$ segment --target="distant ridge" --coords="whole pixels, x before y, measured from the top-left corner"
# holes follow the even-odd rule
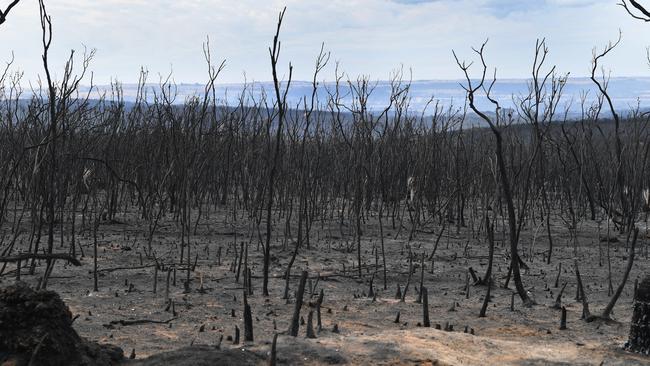
[[[420,80],[411,82],[409,94],[411,98],[409,111],[422,114],[431,98],[438,100],[445,107],[452,105],[462,107],[465,101],[465,91],[460,87],[461,80]],[[618,77],[610,79],[608,90],[618,111],[624,115],[638,105],[643,110],[650,109],[650,77]],[[582,111],[581,96],[586,95],[585,109],[594,101],[598,93],[590,79],[585,77],[569,78],[564,88],[563,98],[556,112],[563,114],[566,107],[569,107],[569,115],[573,118],[579,117]],[[527,79],[498,79],[493,90],[493,95],[500,103],[503,108],[515,108],[513,100],[527,93]],[[372,83],[375,87],[368,103],[369,109],[374,111],[381,110],[388,105],[391,89],[389,81],[376,81]],[[216,97],[230,105],[237,105],[245,84],[216,84]],[[311,82],[293,81],[288,96],[290,108],[302,108],[301,100],[306,96],[311,96]],[[203,94],[205,85],[199,84],[191,84],[181,83],[176,85],[176,103],[182,103],[189,97]],[[272,82],[256,82],[247,84],[247,98],[261,99],[263,89],[271,97],[273,88]],[[136,84],[122,84],[125,102],[134,102],[138,89]],[[324,104],[327,99],[327,90],[333,90],[335,86],[332,82],[320,83],[318,90],[319,102]],[[153,94],[161,92],[158,84],[147,84],[146,89],[149,101],[153,99]],[[484,110],[492,110],[493,106],[483,98],[478,98],[477,103],[478,108]],[[97,97],[103,92],[110,93],[111,88],[107,85],[98,85],[95,92]],[[348,94],[347,83],[341,83],[341,95]],[[342,98],[344,102],[350,102],[350,96]],[[87,91],[89,87],[82,87],[82,91]],[[605,117],[609,115],[603,111]],[[433,107],[429,105],[429,111]]]

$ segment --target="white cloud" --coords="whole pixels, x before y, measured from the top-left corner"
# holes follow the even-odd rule
[[[546,36],[551,51],[549,62],[558,64],[558,70],[582,76],[587,73],[592,48],[616,37],[619,26],[623,32],[623,43],[606,61],[616,75],[648,75],[644,55],[646,43],[650,43],[650,26],[632,19],[612,0],[556,0],[534,1],[502,0],[333,0],[329,1],[309,0],[190,0],[181,2],[168,0],[151,1],[137,0],[61,0],[47,2],[54,24],[55,41],[52,59],[59,60],[59,70],[70,48],[80,49],[82,44],[97,48],[98,54],[93,66],[97,81],[106,83],[113,75],[126,82],[135,81],[141,64],[147,66],[152,73],[167,73],[173,67],[176,81],[201,82],[206,76],[200,47],[206,36],[210,36],[214,58],[226,58],[228,65],[221,82],[239,82],[245,70],[249,79],[270,80],[268,52],[278,14],[284,5],[288,7],[281,38],[283,42],[282,66],[293,61],[296,79],[308,79],[322,41],[332,53],[332,60],[341,60],[341,67],[351,75],[366,74],[377,79],[385,79],[391,70],[401,66],[412,67],[415,79],[456,78],[461,76],[451,57],[451,48],[468,57],[472,56],[470,49],[489,37],[488,60],[505,77],[524,77],[528,75],[535,39]],[[10,50],[15,50],[17,63],[31,79],[40,69],[40,36],[36,1],[22,1],[0,29],[0,60],[9,58]],[[324,76],[331,79],[333,67]]]
[[[567,6],[571,7],[580,6],[588,6],[600,3],[607,3],[607,1],[599,0],[546,0],[547,3],[551,5],[560,6]]]

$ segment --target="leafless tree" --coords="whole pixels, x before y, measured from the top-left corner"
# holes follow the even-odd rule
[[[491,91],[496,81],[496,69],[493,80],[489,84],[486,84],[487,67],[484,56],[484,51],[487,41],[482,44],[480,48],[472,50],[479,56],[482,69],[480,78],[477,84],[474,84],[469,74],[469,70],[471,65],[460,61],[454,51],[454,57],[459,67],[464,73],[466,81],[466,85],[461,86],[466,90],[470,107],[481,119],[487,123],[494,136],[495,140],[496,156],[501,186],[507,207],[511,262],[511,269],[517,292],[522,301],[526,306],[530,306],[534,304],[523,285],[520,272],[520,259],[518,253],[518,236],[517,219],[511,187],[511,182],[508,174],[504,156],[503,140],[501,120],[503,113],[498,101],[491,97]],[[495,115],[494,120],[476,107],[475,102],[476,92],[483,91],[488,99],[495,107]]]
[[[271,217],[274,198],[275,179],[279,168],[278,163],[281,158],[280,154],[281,150],[283,125],[287,114],[287,96],[291,83],[293,67],[289,63],[289,75],[283,90],[278,74],[277,66],[279,58],[281,46],[279,35],[286,8],[285,7],[279,15],[276,32],[273,41],[273,46],[269,50],[271,61],[274,88],[275,92],[277,112],[277,127],[275,138],[275,146],[272,153],[270,148],[271,138],[269,134],[269,159],[272,155],[271,168],[268,179],[268,189],[266,213],[266,242],[264,247],[263,292],[265,296],[269,296],[268,287],[268,279],[270,260],[272,221]],[[267,130],[270,132],[275,118],[269,118]]]

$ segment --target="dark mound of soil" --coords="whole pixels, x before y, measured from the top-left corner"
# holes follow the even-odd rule
[[[53,365],[114,365],[123,359],[123,351],[118,347],[90,342],[80,337],[72,327],[72,317],[68,308],[56,293],[51,291],[35,291],[24,284],[20,283],[0,290],[0,364],[6,364],[27,365],[32,360],[33,364],[46,366]]]
[[[173,351],[154,355],[146,359],[129,363],[129,365],[148,366],[166,365],[173,366],[222,366],[241,365],[245,366],[250,365],[265,365],[268,361],[262,356],[250,351],[239,349],[219,350],[211,347],[203,346],[192,346]]]

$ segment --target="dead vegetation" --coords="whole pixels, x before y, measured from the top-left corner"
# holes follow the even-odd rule
[[[274,86],[272,95],[243,92],[237,106],[221,105],[214,86],[225,63],[213,63],[209,42],[203,46],[209,74],[204,93],[179,104],[171,75],[152,89],[143,70],[135,103],[125,103],[119,84],[97,101],[78,89],[88,78],[94,51],[85,52],[80,62],[72,52],[60,80],[52,79],[48,55],[54,31],[44,1],[39,0],[45,77],[43,90],[24,100],[20,73],[12,73],[10,63],[0,77],[0,284],[29,283],[36,291],[20,285],[3,288],[0,329],[3,362],[58,364],[64,362],[109,364],[119,361],[117,349],[85,342],[72,327],[88,338],[123,347],[135,364],[181,364],[336,364],[341,363],[434,364],[643,363],[641,356],[623,352],[634,295],[629,283],[641,279],[648,269],[648,174],[650,150],[647,114],[635,109],[625,116],[613,106],[601,65],[620,39],[593,53],[591,79],[600,92],[593,104],[581,99],[584,114],[579,121],[568,120],[560,102],[568,76],[545,63],[549,51],[545,39],[535,43],[529,89],[515,98],[514,109],[503,108],[491,95],[498,75],[487,66],[487,42],[474,50],[475,64],[455,55],[468,100],[459,106],[443,106],[432,99],[428,111],[409,111],[409,82],[401,71],[394,73],[385,109],[369,108],[374,84],[367,78],[349,79],[336,66],[333,87],[319,88],[319,77],[331,59],[323,46],[316,59],[311,91],[299,105],[289,105],[286,97],[292,81],[292,65],[282,72],[281,46],[282,10],[269,51]],[[647,354],[642,330],[627,345]],[[487,112],[476,108],[476,98],[487,98],[495,107]],[[55,288],[72,308],[74,319],[60,299],[46,288]],[[479,118],[488,128],[467,127],[471,118]],[[631,324],[646,329],[636,312]],[[2,23],[17,0],[0,14]],[[179,348],[140,362],[142,357]]]

